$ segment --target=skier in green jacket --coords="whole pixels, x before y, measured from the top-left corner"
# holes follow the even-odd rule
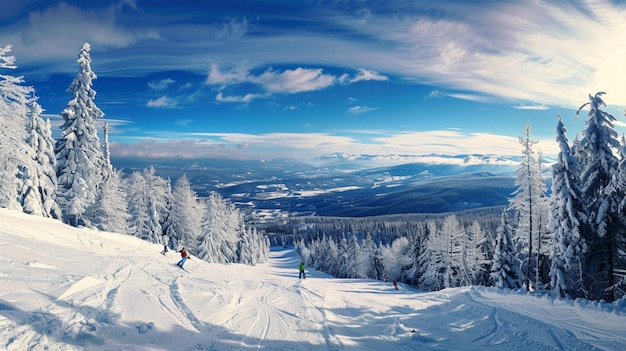
[[[299,266],[299,279],[306,279],[305,272],[304,264],[302,261]]]

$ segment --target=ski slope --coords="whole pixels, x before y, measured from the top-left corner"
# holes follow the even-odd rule
[[[555,300],[549,296],[500,291],[492,288],[469,287],[429,293],[404,286],[397,292],[388,282],[334,279],[310,270],[306,280],[297,279],[298,260],[292,250],[274,250],[268,263],[256,266],[208,264],[192,258],[185,266],[189,272],[184,272],[174,265],[178,259],[175,253],[160,255],[161,246],[150,244],[129,236],[68,227],[59,222],[0,208],[0,349],[15,350],[374,350],[626,350],[626,301],[611,304],[580,301]]]

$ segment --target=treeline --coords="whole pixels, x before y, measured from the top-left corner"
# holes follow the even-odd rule
[[[385,275],[389,278],[430,290],[473,284],[486,284],[489,278],[488,258],[493,256],[493,246],[503,207],[493,207],[446,214],[410,214],[357,218],[317,217],[295,217],[282,226],[273,227],[274,234],[270,235],[273,244],[288,245],[294,242],[301,259],[309,266],[340,278],[365,278],[382,279]]]
[[[121,170],[114,169],[110,162],[107,124],[104,122],[104,138],[101,144],[95,122],[105,116],[95,103],[96,91],[91,87],[96,76],[91,67],[90,46],[85,42],[78,57],[79,71],[69,87],[70,100],[61,114],[63,121],[60,138],[53,140],[49,121],[41,119],[42,108],[38,105],[35,90],[24,84],[23,78],[0,74],[0,206],[36,215],[58,219],[72,226],[83,226],[133,235],[153,243],[160,243],[174,249],[184,246],[197,256],[210,262],[224,263],[237,262],[252,264],[266,261],[269,255],[269,241],[255,229],[246,225],[242,213],[216,193],[212,193],[208,199],[200,200],[185,177],[181,177],[172,188],[170,181],[157,176],[152,168],[123,177]],[[0,47],[0,69],[15,69],[15,57],[8,55],[12,46]]]

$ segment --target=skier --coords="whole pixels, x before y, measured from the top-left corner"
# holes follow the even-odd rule
[[[388,277],[386,273],[384,273],[383,278],[384,282],[388,282]]]
[[[184,247],[179,251],[178,251],[181,255],[181,260],[176,264],[180,267],[183,268],[183,266],[187,259],[191,259],[190,258],[187,252],[187,251]]]
[[[299,266],[299,279],[306,279],[305,272],[304,264],[302,261]]]
[[[397,280],[395,278],[393,281],[393,285],[395,289],[395,290],[399,290],[399,288],[397,284]]]
[[[164,248],[162,252],[160,253],[163,255],[167,255],[165,254],[169,251],[167,245],[167,237],[168,236],[164,235],[163,234],[162,241],[164,244]]]

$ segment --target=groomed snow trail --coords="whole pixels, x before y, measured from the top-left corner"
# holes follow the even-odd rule
[[[208,264],[193,258],[185,265],[186,273],[174,265],[178,258],[175,253],[160,255],[161,246],[149,244],[129,236],[68,227],[58,222],[0,209],[0,349],[19,350],[347,350],[536,350],[626,350],[626,336],[624,332],[626,303],[606,304],[552,299],[548,296],[501,291],[489,288],[470,287],[426,293],[402,285],[398,292],[388,283],[370,280],[352,280],[334,279],[320,272],[307,271],[307,279],[298,279],[298,259],[292,250],[273,249],[269,262],[256,266]]]

